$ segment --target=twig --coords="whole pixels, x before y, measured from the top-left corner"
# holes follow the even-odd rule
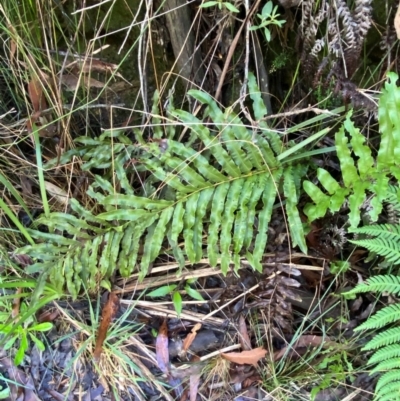
[[[234,53],[242,31],[247,22],[256,11],[261,1],[262,0],[257,0],[253,5],[242,24],[239,28],[233,40],[226,58],[225,62],[220,78],[217,89],[215,93],[215,98],[218,100],[221,94],[222,87],[231,61]]]

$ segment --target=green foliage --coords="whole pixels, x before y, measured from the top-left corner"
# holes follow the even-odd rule
[[[269,43],[271,39],[271,34],[270,29],[267,27],[273,24],[281,28],[286,21],[284,20],[280,20],[277,18],[281,15],[278,12],[278,5],[273,6],[273,1],[268,1],[264,6],[261,12],[261,14],[257,14],[257,16],[260,20],[260,25],[253,25],[249,30],[254,30],[263,29],[265,38]]]
[[[297,206],[302,178],[307,170],[307,165],[299,162],[302,148],[326,133],[329,128],[316,133],[300,144],[289,146],[277,132],[270,129],[263,119],[267,112],[254,78],[250,73],[249,83],[254,115],[259,122],[260,132],[249,129],[231,109],[221,110],[211,96],[198,90],[192,90],[188,93],[199,102],[207,106],[203,118],[207,124],[186,111],[169,107],[170,119],[187,128],[190,138],[195,138],[197,150],[173,139],[171,135],[161,140],[162,132],[157,133],[157,141],[147,142],[140,131],[135,132],[135,141],[125,135],[123,130],[106,131],[98,138],[80,138],[76,141],[84,146],[61,156],[61,162],[66,163],[75,155],[81,156],[85,162],[82,168],[88,170],[94,167],[108,169],[105,175],[95,177],[87,193],[104,211],[98,214],[84,208],[74,199],[70,200],[71,213],[53,213],[42,217],[35,223],[48,226],[50,234],[29,229],[29,234],[37,243],[18,250],[35,258],[36,262],[28,271],[44,273],[60,291],[65,285],[72,297],[77,297],[84,283],[90,291],[100,285],[109,287],[109,280],[117,268],[122,276],[127,277],[139,266],[140,280],[145,277],[151,264],[168,245],[170,251],[183,268],[186,259],[195,264],[206,255],[212,267],[220,264],[225,275],[232,263],[238,270],[241,255],[245,255],[255,269],[261,270],[261,261],[267,241],[268,226],[279,188],[286,199],[285,208],[293,245],[306,252],[303,227]],[[135,175],[139,172],[147,176],[141,188],[132,188],[130,174]],[[213,123],[219,135],[211,133],[209,121]],[[52,167],[58,162],[53,160],[46,167]],[[310,124],[317,121],[311,118]]]
[[[359,234],[365,234],[370,236],[374,236],[377,238],[372,238],[355,240],[351,240],[350,242],[365,248],[372,252],[385,257],[386,261],[392,263],[400,264],[400,225],[388,224],[383,224],[381,225],[373,225],[351,230],[351,232]]]
[[[400,327],[392,327],[383,331],[378,334],[363,347],[362,351],[374,351],[368,362],[369,365],[375,365],[371,370],[371,374],[384,372],[378,381],[375,392],[375,399],[380,401],[385,400],[393,400],[400,399],[393,396],[400,393],[399,369],[400,367]],[[391,275],[384,275],[370,278],[364,283],[359,284],[356,288],[344,294],[347,297],[352,297],[356,294],[369,291],[382,293],[383,292],[390,293],[396,295],[400,293],[400,277]],[[383,308],[354,330],[356,331],[367,330],[375,330],[400,321],[400,304],[393,304]],[[390,393],[386,390],[390,388]]]
[[[215,6],[218,6],[219,10],[222,10],[222,7],[226,8],[229,11],[234,13],[238,13],[239,11],[233,4],[229,2],[225,2],[221,0],[211,0],[213,1],[208,1],[200,5],[200,8],[207,8]]]
[[[400,118],[398,111],[400,104],[400,89],[395,85],[398,77],[395,73],[388,73],[388,79],[380,97],[378,119],[381,136],[376,161],[372,155],[371,149],[365,142],[365,138],[355,126],[351,119],[352,111],[349,112],[343,125],[335,136],[336,149],[340,164],[343,182],[339,183],[327,170],[320,167],[317,171],[317,177],[322,186],[323,190],[310,181],[304,181],[303,187],[314,203],[306,205],[305,212],[310,221],[323,217],[328,211],[337,212],[346,201],[350,207],[349,220],[351,228],[355,228],[359,225],[361,209],[367,196],[373,195],[369,216],[372,222],[376,222],[382,210],[382,202],[389,196],[389,180],[394,178],[398,181],[400,177],[399,161],[400,131]]]
[[[353,366],[349,360],[346,351],[338,352],[334,349],[328,348],[327,350],[321,351],[322,355],[325,355],[322,361],[316,367],[317,372],[324,372],[321,380],[319,384],[311,390],[310,397],[313,401],[317,395],[320,391],[331,387],[333,383],[344,382],[349,378],[349,376],[354,370]]]
[[[167,295],[171,295],[174,306],[179,318],[182,311],[182,298],[180,292],[176,291],[177,285],[175,284],[168,285],[162,286],[146,294],[146,296],[151,297],[163,297]],[[203,301],[204,299],[200,293],[189,285],[189,279],[184,288],[187,295],[196,300]]]
[[[25,353],[29,346],[29,340],[32,340],[36,345],[40,351],[44,351],[45,347],[42,341],[37,337],[36,332],[50,331],[53,326],[51,323],[41,323],[29,325],[18,326],[16,330],[11,329],[8,325],[0,325],[0,333],[8,336],[12,330],[13,330],[13,334],[4,345],[3,348],[8,351],[14,344],[19,339],[19,346],[15,356],[14,362],[17,366],[22,363]]]

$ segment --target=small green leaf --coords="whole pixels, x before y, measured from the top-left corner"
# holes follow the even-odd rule
[[[223,3],[226,8],[230,11],[234,13],[239,13],[239,10],[232,4],[228,2],[225,2]]]
[[[265,37],[268,43],[269,42],[271,41],[271,34],[269,29],[268,28],[264,28],[264,31]]]
[[[200,5],[200,8],[208,8],[216,5],[220,3],[217,1],[209,1],[207,2],[206,2]]]
[[[272,11],[273,5],[272,1],[268,1],[264,6],[262,10],[262,15],[264,19],[269,17]]]
[[[17,339],[18,337],[18,335],[15,335],[6,342],[3,347],[4,350],[9,350],[13,345]]]
[[[29,333],[31,339],[35,344],[40,351],[44,351],[45,350],[45,346],[43,342],[41,340],[31,333]]]
[[[51,330],[53,328],[53,324],[49,322],[43,322],[45,323],[40,323],[30,327],[29,330],[30,331],[36,331],[43,332]]]
[[[182,302],[182,298],[179,292],[174,292],[173,295],[173,304],[178,316],[179,317],[182,311],[182,306],[183,308]]]
[[[190,297],[196,300],[203,301],[204,301],[204,299],[201,294],[201,293],[196,290],[192,288],[188,285],[186,285],[185,288],[185,290]]]
[[[162,286],[146,294],[146,296],[153,297],[162,297],[167,295],[173,292],[177,286],[178,285],[173,284],[171,285]]]

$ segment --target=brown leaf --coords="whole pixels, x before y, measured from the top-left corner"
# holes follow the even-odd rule
[[[274,362],[280,359],[287,353],[288,348],[295,350],[295,349],[300,348],[313,347],[317,347],[321,345],[328,346],[335,345],[335,342],[331,341],[329,337],[318,336],[314,335],[302,335],[293,345],[285,347],[282,349],[274,353]]]
[[[51,311],[49,310],[45,311],[38,316],[37,319],[39,323],[48,322],[52,322],[60,315],[60,311],[58,309],[56,310]]]
[[[220,355],[224,358],[232,362],[239,364],[249,364],[257,367],[257,362],[261,359],[265,357],[267,351],[261,347],[250,350],[241,352],[223,353]]]
[[[42,86],[39,81],[38,78],[34,77],[28,84],[28,91],[29,97],[31,101],[33,109],[35,113],[40,112],[46,109],[47,107],[47,103],[44,95],[43,92]]]
[[[246,322],[243,316],[244,315],[240,315],[239,322],[239,328],[238,326],[239,333],[239,339],[241,346],[243,350],[251,350],[251,341],[249,336],[248,333]]]
[[[115,316],[119,308],[119,299],[115,292],[111,292],[107,302],[103,309],[102,314],[102,319],[98,330],[95,348],[93,355],[94,362],[99,362],[102,351],[103,344],[106,338],[108,329],[110,324],[112,320]]]
[[[198,375],[191,375],[190,378],[190,393],[189,391],[190,397],[190,401],[196,401],[198,390],[199,385],[201,376],[201,374],[196,374]]]
[[[12,306],[12,311],[11,316],[12,314],[12,319],[14,320],[18,317],[20,310],[21,297],[20,297],[17,295],[22,293],[22,288],[18,288],[16,292],[17,297],[13,299]]]
[[[106,85],[105,84],[99,81],[92,78],[86,76],[82,76],[71,74],[65,74],[61,76],[61,81],[68,91],[75,91],[80,85],[84,85],[88,89],[92,87],[97,88],[102,88]]]
[[[25,401],[40,401],[39,397],[36,395],[34,383],[32,377],[16,367],[11,359],[7,357],[4,350],[1,350],[1,364],[3,369],[5,369],[8,376],[8,380],[7,384],[10,390],[10,399],[14,400],[21,399]],[[21,398],[21,393],[23,395]]]
[[[400,3],[399,3],[397,11],[395,16],[394,23],[395,31],[396,29],[397,38],[400,39]]]
[[[191,333],[188,334],[183,343],[183,351],[186,352],[189,348],[195,338],[197,334],[197,331],[202,327],[202,323],[198,323],[192,328]]]
[[[110,63],[97,59],[86,58],[85,60],[78,60],[71,63],[66,66],[66,68],[71,68],[72,66],[74,70],[79,73],[102,72],[111,72],[115,71],[118,67],[118,65]]]
[[[163,373],[168,374],[169,372],[169,362],[168,339],[168,329],[166,320],[164,320],[161,326],[158,334],[156,340],[156,355],[157,363],[159,368]]]

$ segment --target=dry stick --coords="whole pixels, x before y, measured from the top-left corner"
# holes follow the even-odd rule
[[[231,61],[238,42],[242,31],[247,22],[255,12],[260,4],[261,0],[257,0],[252,7],[246,17],[242,24],[239,28],[237,34],[233,40],[228,53],[226,59],[220,78],[217,89],[214,97],[218,100],[221,94],[222,87]]]

